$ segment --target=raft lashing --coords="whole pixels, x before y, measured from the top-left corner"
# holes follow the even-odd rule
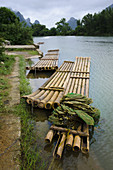
[[[31,94],[29,95],[23,96],[23,98],[25,98],[28,104],[32,104],[33,107],[36,107],[48,109],[53,109],[57,108],[60,104],[60,101],[63,96],[64,95],[68,93],[76,93],[81,94],[87,96],[89,95],[89,84],[90,58],[88,57],[76,57],[76,58],[75,62],[68,61],[64,61],[62,65],[56,71],[40,88]],[[51,52],[50,50],[49,52]]]
[[[32,104],[33,107],[37,107],[42,108],[49,109],[53,108],[54,109],[58,107],[63,96],[69,93],[74,93],[81,94],[84,96],[88,97],[89,95],[89,88],[90,68],[90,57],[76,57],[76,58],[75,62],[68,61],[64,61],[63,63],[57,71],[36,91],[29,95],[23,96],[26,100],[28,104]],[[56,158],[61,158],[65,146],[67,150],[79,151],[81,150],[83,154],[88,154],[89,152],[89,127],[90,126],[85,123],[81,123],[75,130],[64,128],[57,126],[52,125],[45,139],[45,141],[49,143],[49,144],[52,142],[53,138],[56,134],[58,135],[58,139],[54,150],[53,155]]]
[[[59,53],[59,49],[54,49],[56,50],[48,50],[47,54],[45,54],[45,56],[40,58],[40,59],[36,64],[31,67],[26,67],[26,69],[30,70],[34,71],[32,70],[36,71],[39,70],[37,71],[48,70],[56,70],[58,67],[58,63]]]
[[[58,135],[58,139],[55,147],[53,153],[53,157],[59,159],[61,159],[64,149],[65,149],[68,151],[70,150],[74,152],[80,152],[80,151],[84,154],[88,154],[89,152],[89,124],[88,126],[85,122],[83,123],[79,123],[75,130],[64,128],[58,126],[52,125],[50,128],[50,129],[45,138],[45,141],[50,144],[51,144],[52,141],[54,136],[57,134]],[[84,95],[88,97],[89,95],[89,86],[90,62],[90,58],[88,58],[76,57],[76,60],[74,64],[73,63],[73,68],[71,72],[70,73],[69,72],[70,76],[68,80],[68,83],[64,92],[64,96],[65,95],[68,93],[76,93]]]

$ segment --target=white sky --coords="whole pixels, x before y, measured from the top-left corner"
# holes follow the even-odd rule
[[[61,18],[66,18],[67,22],[70,18],[70,17],[74,17],[76,19],[82,19],[83,16],[89,13],[93,13],[92,14],[96,12],[96,13],[100,12],[104,9],[112,4],[113,4],[113,1],[111,0],[0,0],[0,7],[2,6],[6,7],[11,8],[18,11],[23,15],[25,19],[30,18],[32,23],[36,20],[37,20],[42,24],[46,25],[48,29],[49,28],[54,27],[56,22],[60,21]]]

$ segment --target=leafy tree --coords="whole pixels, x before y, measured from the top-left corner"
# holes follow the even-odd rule
[[[56,28],[54,27],[49,30],[49,35],[54,36],[58,35],[57,34]]]
[[[76,29],[76,34],[79,35],[92,35],[96,36],[109,35],[113,35],[113,8],[109,8],[109,9],[104,10],[101,12],[97,14],[95,13],[94,15],[90,14],[88,14],[85,16],[83,18],[81,24],[78,20],[78,27]]]
[[[58,36],[59,35],[69,35],[72,30],[68,23],[66,23],[66,19],[64,18],[63,17],[60,21],[55,24],[56,26],[57,24],[57,28],[56,28]]]
[[[0,40],[0,57],[3,55],[4,49],[3,45],[4,41],[1,37]]]
[[[33,41],[32,36],[32,32],[30,28],[25,26],[25,24],[24,23],[20,23],[19,18],[16,17],[16,16],[11,10],[4,7],[1,7],[0,10],[0,20],[1,24],[0,29],[0,37],[4,37],[3,38],[8,40],[12,43],[10,44],[31,44]]]

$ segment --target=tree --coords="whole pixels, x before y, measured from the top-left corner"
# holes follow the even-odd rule
[[[25,24],[21,23],[20,24],[19,18],[16,17],[16,16],[11,10],[4,7],[1,7],[0,10],[0,19],[1,23],[0,30],[0,36],[4,38],[5,39],[9,40],[11,43],[12,44],[29,44],[33,43],[32,32],[30,28],[25,26]]]
[[[54,27],[49,30],[49,35],[54,36],[58,35],[57,34],[56,28]]]
[[[56,28],[58,36],[59,35],[69,35],[72,30],[68,23],[66,23],[66,19],[64,18],[63,17],[60,21],[55,24],[56,26],[57,24],[57,28]]]
[[[0,57],[3,55],[4,49],[3,45],[4,41],[1,37],[0,40]]]

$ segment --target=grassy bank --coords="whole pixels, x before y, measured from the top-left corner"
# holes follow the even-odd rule
[[[0,56],[0,112],[2,113],[7,111],[6,107],[4,103],[6,100],[7,102],[8,96],[10,89],[9,78],[8,80],[7,75],[11,74],[12,69],[15,61],[15,57],[13,56],[11,56],[5,55],[4,54]]]
[[[0,113],[3,114],[8,114],[12,113],[15,114],[21,118],[21,160],[20,159],[21,165],[21,169],[25,169],[29,170],[36,169],[41,169],[41,170],[45,168],[44,164],[42,160],[38,151],[36,140],[35,121],[33,116],[31,113],[30,109],[26,104],[24,100],[25,99],[21,99],[20,104],[12,108],[10,108],[4,104],[4,102],[8,96],[10,89],[9,80],[6,75],[10,74],[12,70],[13,65],[15,60],[14,56],[4,56],[4,60],[2,62],[4,63],[0,63],[0,106]],[[19,55],[20,61],[20,92],[21,96],[27,94],[29,94],[31,91],[28,80],[26,79],[25,70],[25,61],[24,57],[20,56]]]
[[[26,52],[31,55],[39,55],[38,50],[37,52],[34,48],[34,50],[28,49],[30,50],[22,49],[17,49],[11,48],[6,51],[13,52]]]

